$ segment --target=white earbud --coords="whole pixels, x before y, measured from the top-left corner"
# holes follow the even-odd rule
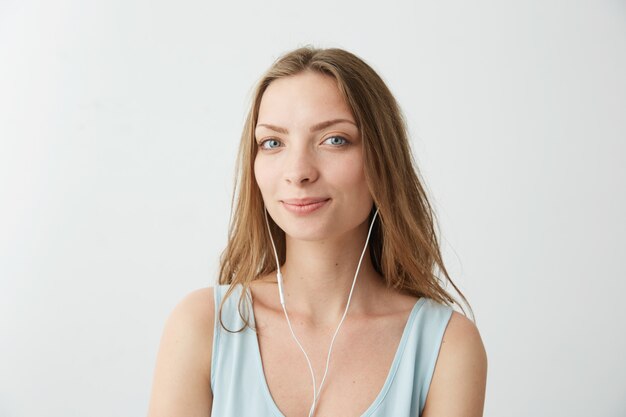
[[[366,241],[358,263],[357,269],[354,277],[344,312],[331,341],[328,353],[325,371],[319,389],[316,389],[317,386],[312,366],[308,356],[295,334],[292,327],[286,308],[283,289],[283,278],[280,270],[280,266],[278,257],[272,234],[269,225],[267,214],[267,209],[264,210],[266,223],[274,252],[277,268],[277,278],[280,301],[282,307],[292,336],[304,355],[310,370],[313,384],[313,401],[309,413],[309,417],[313,416],[318,400],[328,372],[330,357],[336,336],[347,314],[356,281],[363,257],[366,250],[374,223],[378,213],[378,207],[371,222]]]
[[[280,303],[283,307],[285,304],[283,287],[283,279],[280,270],[278,270],[277,275],[277,280],[279,289]]]

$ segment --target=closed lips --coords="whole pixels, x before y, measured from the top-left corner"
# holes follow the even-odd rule
[[[328,198],[311,198],[309,199],[291,199],[283,200],[282,199],[283,203],[291,205],[304,206],[313,204],[326,201],[330,199]]]

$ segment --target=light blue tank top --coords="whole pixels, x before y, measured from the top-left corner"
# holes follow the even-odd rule
[[[452,308],[427,298],[419,298],[409,316],[393,361],[385,382],[377,397],[361,417],[412,417],[421,415],[429,388],[444,332],[452,313]],[[284,417],[272,398],[264,375],[257,337],[255,332],[249,327],[238,333],[230,333],[224,330],[219,323],[218,310],[223,296],[228,288],[228,284],[214,287],[216,313],[211,370],[211,385],[213,396],[211,417]],[[237,308],[242,287],[238,285],[225,302],[222,312],[222,321],[229,330],[238,330],[244,325]],[[248,309],[250,316],[250,322],[255,324],[251,304]],[[247,300],[251,297],[248,291]]]

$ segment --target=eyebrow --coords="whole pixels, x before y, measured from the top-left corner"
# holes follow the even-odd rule
[[[356,123],[351,120],[347,119],[334,119],[332,120],[325,121],[314,125],[310,128],[310,132],[313,133],[339,123],[348,123],[352,124],[356,127]],[[269,124],[257,124],[255,128],[261,127],[265,127],[279,133],[287,134],[290,132],[286,128],[273,125]]]

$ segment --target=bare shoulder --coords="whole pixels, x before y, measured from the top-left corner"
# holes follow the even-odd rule
[[[475,324],[467,317],[455,311],[454,311],[450,319],[442,340],[443,344],[448,344],[447,349],[454,349],[456,353],[474,356],[474,359],[484,358],[486,363],[486,356],[485,351],[479,331]]]
[[[165,324],[162,340],[162,342],[174,342],[180,347],[194,350],[208,347],[212,348],[213,333],[215,312],[214,291],[212,287],[206,287],[191,292],[181,299],[170,314]]]
[[[483,415],[487,372],[487,355],[479,332],[475,324],[469,319],[454,310],[450,319],[443,337],[437,361],[422,416],[427,417],[444,415],[449,416],[479,417]]]
[[[155,367],[148,416],[155,417],[176,415],[197,416],[209,416],[212,400],[210,384],[211,361],[215,308],[212,287],[197,289],[185,296],[174,308],[166,321],[161,339]]]
[[[208,324],[212,331],[215,312],[214,291],[213,287],[207,287],[192,291],[179,301],[167,321],[175,320],[181,320],[191,325],[199,325],[201,331],[206,331],[206,325]]]

